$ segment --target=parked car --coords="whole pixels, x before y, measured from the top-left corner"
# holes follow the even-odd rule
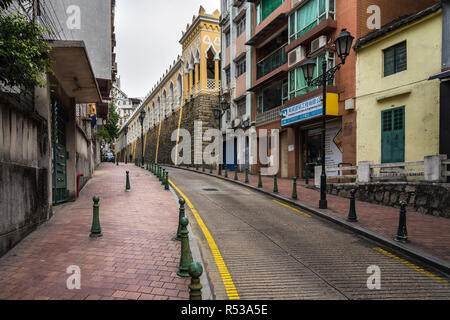
[[[107,152],[103,154],[103,156],[102,161],[105,162],[113,162],[114,164],[115,158],[115,157],[113,153],[111,152]]]

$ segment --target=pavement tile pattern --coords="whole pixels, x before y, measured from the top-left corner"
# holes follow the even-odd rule
[[[180,254],[180,242],[170,241],[176,234],[178,223],[178,207],[171,193],[164,190],[159,181],[151,173],[132,165],[102,163],[94,176],[84,188],[76,202],[68,203],[54,208],[55,214],[51,220],[40,227],[0,259],[0,299],[19,300],[188,300],[190,278],[181,278],[177,276]],[[96,239],[89,238],[92,221],[93,195],[100,196],[100,218],[103,237]],[[81,275],[81,290],[68,290],[66,283],[71,274],[66,272],[71,265],[80,267]],[[125,192],[126,170],[130,171],[131,192]]]

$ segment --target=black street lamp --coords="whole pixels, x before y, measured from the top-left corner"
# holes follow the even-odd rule
[[[140,117],[139,118],[141,125],[141,151],[142,159],[141,163],[143,167],[144,165],[144,147],[143,130],[143,124],[145,117],[146,113],[144,109],[142,109],[140,113]]]
[[[127,164],[128,163],[127,158],[128,160],[127,147],[127,142],[128,126],[126,126],[124,130],[125,140],[125,164]]]
[[[326,89],[327,83],[333,79],[335,74],[345,63],[347,57],[349,56],[354,38],[346,29],[343,29],[334,42],[338,56],[342,60],[339,64],[327,71],[327,62],[325,58],[322,64],[322,74],[314,80],[313,78],[316,65],[315,61],[311,59],[306,60],[301,66],[305,79],[309,86],[323,86],[323,103],[322,126],[322,169],[319,208],[322,209],[327,209],[326,188],[327,179],[326,172],[325,150],[326,134],[326,95],[327,91]]]

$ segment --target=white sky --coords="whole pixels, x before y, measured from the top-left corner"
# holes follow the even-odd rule
[[[117,45],[115,49],[117,55],[116,60],[118,64],[118,75],[121,79],[121,89],[130,97],[144,97],[182,51],[179,41],[187,24],[191,24],[193,15],[197,15],[201,4],[208,13],[213,13],[216,9],[220,11],[220,0],[167,0],[163,1],[151,0],[117,0],[115,19],[115,26]]]

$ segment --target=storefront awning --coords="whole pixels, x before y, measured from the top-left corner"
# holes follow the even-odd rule
[[[75,99],[75,103],[93,103],[102,102],[100,91],[83,41],[63,41],[59,40],[49,42],[52,48],[49,55],[50,59],[50,66],[54,73],[56,78],[68,96]]]

